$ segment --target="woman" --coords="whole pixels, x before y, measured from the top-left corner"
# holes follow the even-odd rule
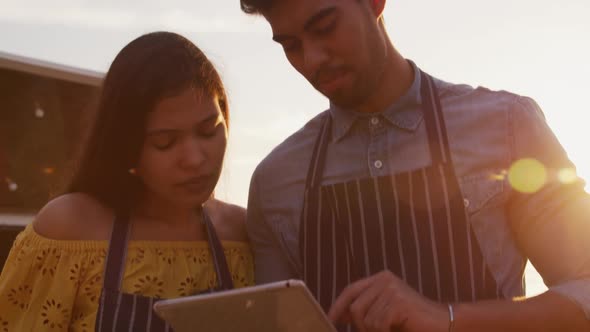
[[[245,209],[213,199],[213,191],[220,175],[227,141],[228,107],[223,84],[212,64],[200,50],[188,40],[174,33],[158,32],[142,36],[128,44],[116,57],[105,78],[96,118],[73,177],[65,194],[49,202],[16,240],[0,278],[0,330],[17,331],[49,331],[132,330],[165,330],[164,324],[152,311],[151,305],[158,299],[184,296],[219,288],[242,287],[253,283],[253,265],[244,225]],[[216,253],[217,237],[223,243]]]

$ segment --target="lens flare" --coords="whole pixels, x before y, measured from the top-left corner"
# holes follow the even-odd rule
[[[558,178],[561,184],[571,184],[577,181],[578,177],[575,169],[571,168],[565,168],[558,171]]]
[[[506,178],[508,172],[505,170],[500,171],[502,172],[493,173],[489,174],[489,180],[494,181],[504,181]]]
[[[545,184],[547,180],[547,171],[544,165],[537,160],[529,158],[517,160],[511,167],[508,172],[508,176],[509,182],[514,189],[523,193],[534,193],[540,190]]]

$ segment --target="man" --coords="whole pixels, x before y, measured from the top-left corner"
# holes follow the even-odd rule
[[[544,120],[535,101],[509,93],[447,83],[427,75],[397,52],[384,29],[382,15],[386,0],[240,0],[244,12],[262,14],[272,27],[273,39],[280,44],[293,67],[331,101],[330,107],[277,147],[257,168],[252,180],[248,208],[248,228],[255,254],[257,282],[261,283],[290,278],[303,278],[318,301],[342,330],[389,331],[394,328],[404,331],[590,331],[590,200],[580,179],[560,182],[558,174],[574,168]],[[548,293],[525,300],[522,280],[526,258],[533,262],[549,287]]]

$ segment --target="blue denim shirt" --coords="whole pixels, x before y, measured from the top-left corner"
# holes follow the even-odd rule
[[[590,320],[590,196],[585,193],[583,181],[572,174],[573,165],[549,128],[539,107],[532,99],[506,92],[453,84],[435,79],[444,112],[453,162],[463,195],[467,214],[487,263],[502,293],[508,298],[525,295],[523,272],[529,258],[551,291],[555,291],[578,303]],[[298,243],[300,218],[306,176],[312,151],[321,123],[321,113],[274,149],[255,170],[250,186],[247,226],[255,256],[256,282],[261,283],[300,277],[301,266]],[[323,184],[336,183],[364,177],[374,177],[426,167],[431,164],[421,106],[419,69],[413,64],[415,75],[413,85],[401,99],[380,113],[362,114],[332,106],[326,111],[333,118],[332,139],[328,147]]]

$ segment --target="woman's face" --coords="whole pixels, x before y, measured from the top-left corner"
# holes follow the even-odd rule
[[[197,89],[187,88],[176,96],[165,98],[158,102],[153,111],[147,115],[145,138],[136,173],[144,184],[147,196],[153,199],[163,199],[174,205],[194,206],[204,203],[212,194],[220,175],[227,143],[227,127],[216,97],[212,97]]]

